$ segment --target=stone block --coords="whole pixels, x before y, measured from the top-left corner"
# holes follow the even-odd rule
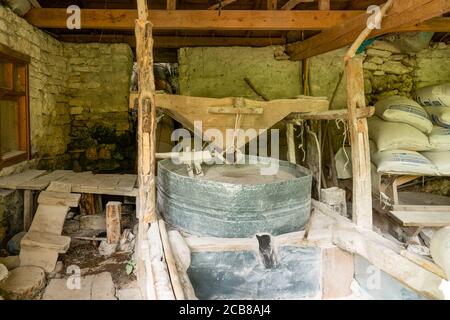
[[[366,54],[369,56],[374,56],[383,58],[387,58],[391,56],[392,54],[392,52],[384,50],[375,49],[371,48],[370,48],[366,50]]]

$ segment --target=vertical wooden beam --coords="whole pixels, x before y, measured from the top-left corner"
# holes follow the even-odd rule
[[[110,244],[118,244],[120,239],[121,233],[121,208],[122,202],[116,202],[112,201],[107,203],[106,208],[106,224],[107,242]]]
[[[138,219],[137,272],[137,278],[139,286],[141,289],[141,294],[144,299],[157,299],[156,290],[152,284],[153,280],[153,276],[151,272],[146,270],[146,266],[149,259],[149,255],[147,251],[150,250],[147,240],[148,223],[152,221],[147,218],[155,216],[155,207],[154,180],[154,173],[151,169],[152,156],[150,150],[154,145],[154,140],[151,138],[155,128],[155,111],[151,104],[153,98],[154,103],[154,89],[153,72],[152,51],[153,47],[152,30],[152,26],[148,19],[148,9],[146,0],[137,0],[138,18],[135,23],[136,47],[136,52],[138,67],[138,80],[139,84],[138,105],[138,179],[139,189],[136,208],[136,214]]]
[[[138,84],[139,88],[138,99],[138,176],[139,190],[137,200],[137,216],[139,220],[138,229],[138,258],[137,267],[138,281],[144,299],[174,299],[175,297],[166,261],[156,209],[155,152],[156,141],[155,137],[157,124],[156,117],[155,90],[153,67],[153,49],[152,24],[148,19],[148,9],[146,0],[137,0],[139,18],[136,22],[135,32],[136,36],[136,52],[138,67]]]
[[[291,163],[296,164],[296,152],[295,139],[295,135],[294,124],[290,122],[286,125],[287,135],[288,161]]]
[[[165,5],[167,5],[166,9],[169,10],[176,10],[176,8],[177,0],[167,0],[167,4]]]
[[[267,0],[267,10],[277,10],[277,0]]]
[[[357,56],[346,61],[347,93],[348,118],[350,139],[352,150],[353,186],[353,209],[352,214],[354,223],[362,228],[372,229],[372,207],[371,184],[371,173],[369,143],[367,120],[365,118],[361,119],[357,119],[356,113],[358,108],[365,108],[364,82],[363,75],[362,58]]]
[[[330,10],[330,0],[318,0],[318,6],[319,10]]]

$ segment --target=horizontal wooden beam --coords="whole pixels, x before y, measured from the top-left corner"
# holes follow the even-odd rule
[[[154,36],[154,48],[178,48],[182,47],[217,46],[241,46],[260,47],[272,45],[283,45],[287,42],[284,38],[256,37],[202,37],[196,36],[192,37],[172,36]],[[112,43],[126,43],[135,48],[136,41],[134,35],[96,35],[74,34],[66,34],[64,35],[59,35],[58,39],[62,41],[69,42],[84,43],[89,42]]]
[[[352,43],[366,27],[370,15],[366,13],[358,16],[347,19],[346,21],[324,31],[318,35],[301,42],[294,43],[288,46],[287,50],[292,60],[302,60],[320,54],[344,47]],[[394,0],[392,7],[382,22],[381,29],[374,29],[370,35],[371,37],[381,35],[392,32],[397,32],[406,26],[413,26],[446,13],[450,11],[450,5],[448,0]]]
[[[287,30],[323,30],[349,19],[361,15],[364,11],[340,11],[336,10],[328,11],[309,11],[269,10],[223,10],[219,16],[214,10],[149,10],[149,18],[153,25],[153,30]],[[133,30],[137,14],[137,10],[105,9],[81,9],[81,29]],[[66,28],[66,21],[68,17],[65,9],[34,8],[29,11],[25,17],[28,22],[39,28]]]
[[[288,120],[302,119],[305,120],[335,120],[339,119],[346,120],[348,119],[348,109],[339,109],[337,110],[330,110],[318,112],[313,112],[301,114],[292,114],[285,119]],[[368,107],[366,108],[358,108],[356,112],[356,116],[358,119],[372,117],[375,112],[375,107]]]
[[[450,17],[437,17],[421,23],[408,26],[400,28],[401,32],[412,32],[416,31],[431,32],[450,32]]]

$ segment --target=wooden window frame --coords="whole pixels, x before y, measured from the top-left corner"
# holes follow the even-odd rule
[[[6,63],[8,67],[7,87],[0,87],[0,100],[10,100],[18,102],[18,134],[19,154],[5,156],[0,153],[0,169],[13,165],[31,158],[30,133],[29,91],[29,68],[30,58],[29,56],[16,51],[6,46],[0,44],[0,62]],[[19,77],[23,79],[21,90],[16,90],[14,83],[14,72],[17,71],[20,75]]]

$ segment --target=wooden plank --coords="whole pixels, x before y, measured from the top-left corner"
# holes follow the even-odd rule
[[[448,280],[448,276],[447,276],[442,268],[437,265],[432,261],[427,259],[424,257],[416,254],[407,250],[403,250],[399,253],[403,256],[407,258],[425,269],[433,273],[446,280]]]
[[[72,186],[70,183],[57,181],[52,181],[46,190],[49,191],[59,192],[66,193],[70,193],[72,190]]]
[[[358,226],[372,230],[372,223],[371,170],[368,130],[366,118],[360,119],[356,117],[357,108],[365,108],[364,81],[363,77],[362,58],[356,57],[346,62],[347,93],[348,115],[348,119],[350,138],[352,149],[353,190],[353,198],[352,215],[354,223]]]
[[[111,201],[106,204],[106,222],[107,242],[110,244],[118,244],[121,236],[121,208],[122,202],[117,202]]]
[[[411,212],[409,211],[429,212],[445,212],[450,213],[450,204],[449,206],[427,205],[394,205],[393,207],[393,211],[406,211]]]
[[[131,192],[135,186],[136,184],[137,179],[137,175],[127,174],[122,174],[124,175],[120,175],[120,178],[118,183],[115,188],[116,190],[120,191],[124,191]]]
[[[340,109],[338,110],[332,110],[316,112],[293,114],[285,119],[289,120],[293,120],[298,118],[305,120],[334,120],[339,119],[348,120],[348,109]],[[366,108],[358,108],[356,111],[356,117],[359,119],[364,118],[368,118],[373,116],[375,112],[375,107],[368,107]]]
[[[42,191],[38,198],[38,204],[55,205],[73,207],[77,207],[80,201],[81,195],[79,194],[62,192],[48,191]]]
[[[41,176],[39,177],[23,183],[17,186],[18,189],[39,190],[43,190],[49,186],[50,182],[55,181],[63,177],[68,174],[73,174],[73,171],[67,170],[56,170],[54,171],[49,173]]]
[[[354,260],[352,254],[337,247],[332,247],[322,249],[322,299],[335,299],[344,298],[350,296],[352,292],[350,285],[354,278]]]
[[[391,216],[402,225],[406,227],[441,227],[450,226],[450,212],[428,212],[430,211],[421,212],[415,211],[411,212],[407,211],[390,211]]]
[[[412,290],[430,299],[444,299],[444,293],[439,289],[443,279],[406,258],[400,255],[401,254],[384,245],[386,239],[372,231],[358,229],[354,227],[350,228],[334,228],[333,237],[333,243],[345,250],[363,257],[376,267],[385,272]]]
[[[292,10],[223,10],[220,16],[213,10],[149,10],[149,18],[155,30],[283,30],[287,31],[294,30],[323,30],[343,22],[352,17],[356,17],[366,12],[364,11],[334,10],[327,11],[307,10],[296,11]],[[136,10],[114,9],[81,9],[81,28],[86,29],[121,30],[132,30],[137,16]],[[68,16],[65,9],[45,8],[40,9],[32,8],[25,16],[26,21],[39,28],[66,28],[66,21]]]
[[[62,231],[66,215],[69,211],[69,207],[62,206],[46,205],[39,205],[31,226],[29,231],[34,231],[39,232],[48,233],[56,235],[60,235]]]
[[[65,253],[69,249],[71,238],[66,236],[55,235],[47,233],[41,232],[27,232],[25,236],[21,239],[21,245],[24,245],[28,247],[49,249],[55,251],[59,253]]]
[[[412,32],[416,31],[429,32],[450,32],[450,17],[437,17],[432,19],[425,21],[421,23],[417,23],[411,26],[402,27],[401,30],[403,32]]]
[[[44,170],[26,170],[24,172],[12,175],[1,177],[0,178],[0,188],[9,189],[18,189],[18,186],[24,183],[34,179],[45,174],[47,172]]]
[[[343,22],[317,35],[302,42],[298,42],[288,45],[287,50],[292,60],[300,60],[347,46],[353,42],[362,31],[366,28],[368,19],[370,15],[366,12],[358,16],[350,18]],[[372,37],[392,32],[396,32],[405,26],[411,26],[441,15],[450,11],[450,3],[446,0],[394,0],[392,8],[389,12],[389,15],[384,18],[381,28],[372,30],[371,35]]]
[[[225,107],[210,107],[209,109],[208,107],[208,112],[214,114],[235,114],[233,115],[240,114],[245,114],[249,115],[253,114],[257,114],[261,115],[264,111],[264,109],[262,108],[253,108]]]

